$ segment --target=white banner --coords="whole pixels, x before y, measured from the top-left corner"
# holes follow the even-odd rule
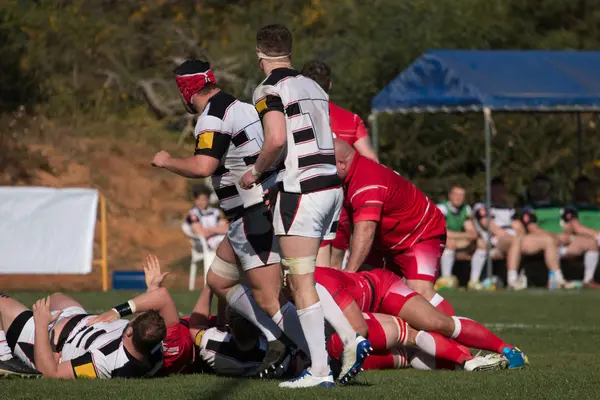
[[[73,188],[60,189],[37,187],[0,187],[0,274],[89,274],[92,268],[94,235],[97,210],[98,194],[96,190]]]

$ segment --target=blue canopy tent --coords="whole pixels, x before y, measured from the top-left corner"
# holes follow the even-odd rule
[[[581,174],[581,137],[582,133],[580,112],[600,112],[600,52],[568,51],[489,51],[467,50],[434,50],[426,52],[396,77],[373,98],[370,118],[375,150],[380,146],[377,125],[377,115],[381,113],[395,113],[482,112],[484,116],[485,135],[486,203],[489,208],[491,201],[491,150],[492,112],[572,112],[578,114],[579,154],[579,168]],[[487,274],[491,277],[492,270],[491,257],[488,257]],[[492,246],[488,242],[488,256]]]

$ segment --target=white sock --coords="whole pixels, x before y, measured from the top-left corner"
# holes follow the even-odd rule
[[[301,350],[308,356],[310,354],[308,346],[295,306],[290,301],[281,307],[281,309],[271,318],[277,325],[298,347]]]
[[[356,332],[350,324],[340,308],[325,287],[317,283],[315,286],[317,292],[322,306],[325,320],[329,323],[338,334],[345,347],[355,342]]]
[[[479,282],[480,280],[481,274],[485,264],[487,251],[484,249],[476,249],[472,257],[471,262],[470,281],[475,282]]]
[[[508,283],[510,284],[517,281],[518,279],[518,271],[514,270],[508,270],[507,273]]]
[[[297,311],[300,322],[308,344],[311,360],[311,366],[310,370],[313,375],[318,377],[322,377],[326,376],[331,372],[328,363],[328,354],[326,348],[325,335],[324,316],[320,301],[306,308]]]
[[[424,331],[419,331],[415,338],[415,342],[419,349],[432,356],[436,358],[436,344],[434,338],[428,333]]]
[[[441,273],[442,277],[448,277],[452,275],[452,271],[455,260],[455,250],[445,248],[443,252],[441,258]]]
[[[593,281],[599,258],[600,253],[597,251],[591,250],[584,253],[584,274],[583,283],[589,283]]]
[[[558,270],[554,271],[555,275],[555,279],[560,282],[565,280],[563,274],[562,275],[562,270],[559,268]]]
[[[238,284],[231,288],[227,295],[227,302],[233,309],[260,329],[267,339],[269,341],[273,341],[281,337],[282,331],[266,312],[260,308],[253,298],[250,292],[250,289],[242,285]]]
[[[0,359],[1,361],[5,361],[12,358],[12,354],[7,342],[6,337],[4,330],[0,330]]]

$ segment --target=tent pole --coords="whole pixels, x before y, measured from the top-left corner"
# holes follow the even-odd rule
[[[583,171],[582,162],[582,149],[583,145],[582,140],[583,139],[582,124],[581,113],[578,112],[577,115],[578,140],[578,176],[582,176]]]
[[[370,126],[372,138],[373,149],[376,155],[379,156],[379,136],[378,121],[377,117],[378,113],[374,112],[369,115],[368,119]]]
[[[491,109],[486,107],[483,111],[484,115],[485,137],[485,169],[486,205],[487,215],[490,214],[492,199],[491,198]],[[492,251],[489,217],[486,229],[487,235],[486,251],[487,267],[487,277],[491,278],[493,271],[492,264],[491,249]]]

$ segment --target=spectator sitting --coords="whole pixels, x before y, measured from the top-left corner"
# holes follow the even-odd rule
[[[441,258],[441,277],[452,277],[452,271],[456,256],[456,252],[465,251],[470,252],[471,245],[475,244],[477,238],[477,234],[474,226],[471,220],[472,210],[468,204],[465,204],[465,188],[459,185],[453,185],[448,192],[448,200],[437,205],[444,215],[446,220],[447,234],[446,246]],[[473,281],[479,281],[479,275],[475,279],[471,276],[469,283],[469,289],[475,289]],[[483,250],[483,257],[485,263],[485,250]]]
[[[546,237],[552,237],[558,250],[558,258],[578,257],[585,253],[584,262],[588,270],[593,267],[594,272],[598,261],[598,246],[593,237],[582,235],[572,235],[573,232],[563,230],[563,224],[577,214],[569,207],[565,209],[551,201],[552,184],[548,178],[540,175],[531,182],[528,192],[530,204],[524,208],[521,218],[523,229],[527,236]],[[563,278],[562,273],[559,269],[554,271],[558,285],[568,289],[569,285]],[[569,227],[575,230],[575,223]],[[546,262],[550,268],[548,256]],[[551,260],[554,264],[554,254]]]
[[[217,208],[209,207],[209,202],[211,190],[204,185],[194,190],[194,207],[187,213],[186,220],[195,235],[206,239],[208,246],[211,250],[215,250],[223,239],[229,228],[228,223],[221,210]]]
[[[584,267],[583,278],[583,283],[584,287],[595,289],[599,289],[600,285],[594,281],[599,256],[597,247],[600,243],[600,210],[593,204],[594,192],[591,181],[586,177],[581,176],[575,181],[575,185],[573,193],[573,202],[562,210],[561,215],[563,232],[567,234],[575,235],[575,240],[579,241],[583,238],[588,247],[583,256],[583,263]],[[596,242],[596,248],[593,247],[590,238]]]
[[[473,221],[479,236],[477,247],[471,262],[471,277],[479,279],[485,263],[488,237],[487,230],[489,222],[490,240],[493,250],[492,255],[506,259],[506,263],[508,275],[508,288],[515,290],[520,290],[525,288],[524,280],[518,278],[521,256],[521,241],[513,227],[513,221],[516,213],[515,209],[506,205],[503,180],[495,177],[492,181],[492,200],[490,213],[483,202],[476,203],[473,208]]]

